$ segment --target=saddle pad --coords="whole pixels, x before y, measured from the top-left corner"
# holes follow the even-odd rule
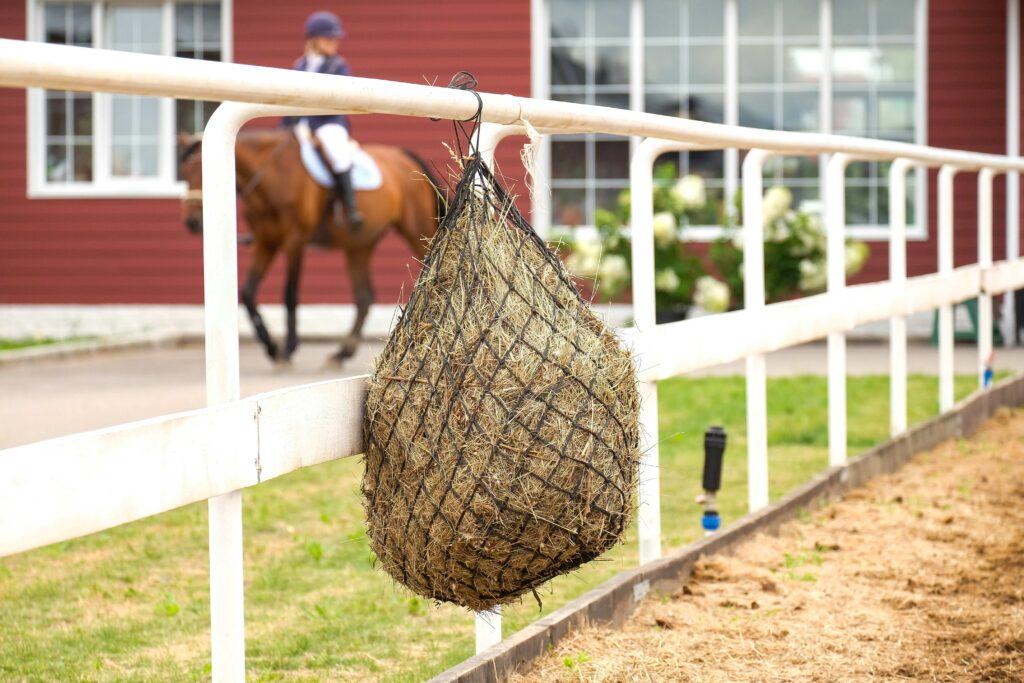
[[[382,185],[382,175],[378,166],[374,159],[359,146],[352,145],[353,161],[352,178],[354,190],[376,190]],[[301,157],[306,170],[317,183],[326,188],[333,188],[333,178],[311,142],[300,142]]]

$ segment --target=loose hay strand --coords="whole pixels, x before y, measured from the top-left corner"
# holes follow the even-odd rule
[[[613,547],[625,529],[633,506],[638,458],[637,393],[633,359],[583,301],[559,261],[529,225],[477,155],[468,160],[448,214],[440,226],[408,304],[375,367],[367,400],[364,490],[370,544],[387,573],[420,595],[481,610],[513,601],[553,577],[573,569]]]

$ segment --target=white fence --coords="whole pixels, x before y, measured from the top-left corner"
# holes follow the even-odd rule
[[[991,296],[1024,286],[1024,262],[992,262],[992,181],[994,174],[1024,170],[1022,159],[946,150],[916,145],[830,135],[757,130],[600,107],[481,93],[483,112],[489,148],[527,122],[543,132],[600,133],[647,137],[637,147],[631,164],[634,316],[637,325],[627,332],[640,358],[643,432],[639,519],[641,563],[661,555],[656,381],[740,358],[746,358],[750,509],[755,511],[768,503],[765,353],[823,337],[828,337],[829,462],[836,465],[846,460],[846,388],[845,333],[859,323],[889,319],[892,327],[892,433],[906,429],[906,315],[935,308],[940,310],[940,405],[943,412],[953,406],[952,305],[979,297],[979,373],[992,347]],[[477,111],[477,99],[471,93],[433,87],[138,54],[0,40],[0,85],[122,93],[224,101],[205,130],[203,162],[207,408],[0,451],[0,556],[87,534],[201,500],[209,500],[213,676],[216,681],[245,680],[243,606],[241,489],[300,468],[362,452],[360,416],[365,376],[301,386],[239,400],[234,139],[247,120],[301,111],[336,111],[466,119]],[[660,151],[680,149],[750,149],[743,166],[745,310],[655,326],[652,217],[652,162]],[[825,180],[828,293],[784,303],[765,305],[761,214],[762,164],[772,154],[830,154]],[[847,288],[844,273],[844,170],[851,160],[895,160],[890,176],[890,280]],[[937,274],[907,279],[905,263],[905,176],[913,166],[939,166],[939,261]],[[953,175],[959,172],[978,172],[979,252],[976,264],[953,269]],[[500,639],[500,616],[477,617],[478,650]]]

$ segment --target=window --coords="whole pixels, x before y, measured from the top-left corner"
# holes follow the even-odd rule
[[[29,196],[173,196],[181,193],[176,177],[177,153],[175,132],[201,131],[216,105],[208,102],[178,101],[152,97],[36,90],[29,93]],[[124,2],[31,2],[29,9],[29,36],[45,42],[201,59],[222,60],[228,40],[222,18],[225,2],[156,0]]]
[[[551,0],[550,45],[551,98],[557,100],[629,109],[630,103],[630,3],[619,0]],[[614,206],[620,192],[628,186],[629,141],[621,137],[594,135],[556,136],[551,143],[551,167],[552,209],[555,223],[567,225],[593,224],[595,208]]]
[[[630,2],[598,0],[547,0],[548,19],[539,23],[550,55],[549,72],[536,95],[561,100],[641,109],[654,113],[778,130],[819,131],[924,143],[924,0],[654,0],[634,0],[642,5],[642,30],[631,26]],[[597,136],[562,136],[552,139],[549,156],[553,202],[549,221],[556,225],[592,225],[595,208],[613,208],[620,188],[628,186],[628,141]],[[883,237],[888,213],[887,163],[854,163],[847,175],[847,224],[862,237]],[[736,153],[714,151],[665,154],[657,163],[674,163],[680,175],[694,173],[705,177],[709,197],[722,204],[740,181]],[[788,186],[796,204],[819,199],[822,160],[817,157],[773,157],[765,166],[765,182]],[[923,206],[923,171],[907,179],[917,190],[908,192],[908,211],[909,235],[924,236],[923,221],[915,221],[914,206]],[[733,79],[724,69],[730,49],[735,51],[737,70]],[[727,26],[728,6],[735,7],[735,25]],[[642,45],[632,45],[630,35],[642,35]],[[642,69],[631,69],[633,59],[642,60]],[[697,230],[695,235],[710,236],[715,231]]]

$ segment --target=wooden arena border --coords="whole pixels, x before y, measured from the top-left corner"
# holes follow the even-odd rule
[[[571,632],[592,625],[620,626],[634,611],[648,593],[670,594],[681,588],[691,576],[695,563],[704,556],[728,551],[757,533],[774,532],[783,523],[795,517],[800,510],[822,506],[848,490],[862,485],[877,476],[896,471],[914,455],[930,449],[947,439],[969,436],[1001,406],[1024,406],[1024,374],[1006,380],[985,391],[976,392],[955,406],[953,410],[914,427],[898,437],[892,438],[849,460],[846,465],[831,467],[767,507],[744,517],[721,532],[669,553],[664,557],[637,568],[622,572],[556,611],[432,679],[431,683],[489,683],[505,680],[514,672],[527,670],[534,660],[548,653],[551,648]]]

